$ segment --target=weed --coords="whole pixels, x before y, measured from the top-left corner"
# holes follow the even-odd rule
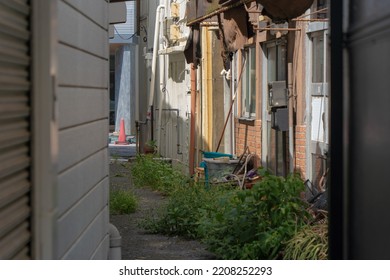
[[[286,178],[271,175],[262,169],[261,174],[263,179],[250,190],[240,190],[236,188],[214,186],[207,188],[203,185],[194,184],[179,172],[163,162],[154,160],[150,157],[140,156],[132,166],[132,176],[137,186],[148,186],[163,192],[169,196],[167,204],[155,214],[151,215],[140,223],[142,227],[153,233],[160,233],[172,235],[179,235],[191,238],[201,239],[220,259],[281,259],[287,243],[306,223],[308,219],[307,205],[299,198],[300,192],[304,190],[304,185],[299,176],[292,175]]]
[[[204,241],[209,247],[214,252],[221,258],[226,259],[276,259],[281,257],[280,253],[284,248],[285,244],[306,221],[307,215],[303,202],[299,198],[300,191],[303,190],[303,182],[296,176],[291,176],[286,179],[270,175],[266,175],[261,182],[255,185],[252,190],[239,191],[225,194],[218,199],[218,206],[211,211],[205,211],[203,216],[199,223],[199,230]]]
[[[192,185],[187,184],[176,188],[170,195],[168,203],[160,210],[158,215],[153,217],[149,217],[142,222],[142,226],[150,232],[184,236],[188,238],[200,238],[198,229],[199,225],[199,221],[202,215],[202,211],[212,211],[216,206],[217,197],[228,190],[220,188],[215,188],[205,189],[203,185],[196,184]]]
[[[305,260],[326,260],[328,253],[328,223],[323,223],[325,224],[308,225],[304,227],[291,239],[287,243],[284,254],[284,259]]]
[[[131,173],[135,186],[139,187],[143,187],[147,186],[159,191],[164,194],[169,194],[174,191],[177,187],[182,185],[187,178],[179,171],[175,169],[168,163],[160,159],[154,159],[153,156],[147,155],[137,155],[135,162],[131,166]]]
[[[115,191],[110,191],[110,210],[111,214],[129,214],[135,212],[137,205],[137,200],[135,196],[131,191],[119,190],[113,190]]]

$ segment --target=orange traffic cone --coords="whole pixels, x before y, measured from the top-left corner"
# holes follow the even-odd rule
[[[120,128],[119,134],[118,141],[115,142],[115,144],[123,145],[127,145],[130,144],[126,141],[125,126],[124,119],[122,118],[121,117]]]

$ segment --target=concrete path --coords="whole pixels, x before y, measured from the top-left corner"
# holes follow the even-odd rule
[[[110,222],[117,227],[122,237],[122,259],[131,260],[139,259],[152,260],[202,260],[215,259],[214,255],[207,251],[204,245],[194,240],[189,240],[175,236],[168,236],[156,234],[149,234],[139,226],[139,222],[148,215],[153,212],[159,211],[161,205],[166,202],[166,198],[159,193],[146,188],[135,188],[131,181],[129,167],[130,163],[119,160],[112,160],[110,164],[110,190],[121,189],[132,190],[138,198],[139,202],[139,207],[135,213],[128,215],[110,215]]]
[[[126,158],[134,157],[136,154],[136,144],[122,145],[109,144],[109,153],[110,157],[115,159],[118,158]]]

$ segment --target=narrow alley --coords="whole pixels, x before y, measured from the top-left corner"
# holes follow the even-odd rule
[[[115,225],[121,234],[122,242],[122,260],[204,260],[215,259],[214,255],[206,250],[205,246],[194,240],[189,240],[182,237],[148,233],[139,225],[140,221],[152,213],[156,213],[166,200],[164,196],[157,192],[147,188],[135,188],[130,177],[129,163],[112,160],[110,164],[110,190],[129,190],[134,192],[139,202],[138,207],[135,213],[124,215],[110,215],[110,222]]]
[[[354,259],[390,259],[390,220],[387,216],[390,193],[388,171],[390,152],[390,0],[30,0],[0,0],[0,260],[153,260]],[[130,214],[117,214],[110,208],[114,190],[127,190],[135,196],[136,211]],[[160,206],[166,206],[162,219],[153,224],[161,234],[150,234],[141,226],[149,215],[160,212]],[[132,178],[129,171],[134,158],[143,161]]]

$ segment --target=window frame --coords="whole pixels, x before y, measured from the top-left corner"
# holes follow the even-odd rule
[[[257,94],[256,87],[256,48],[254,44],[245,48],[241,51],[242,59],[245,63],[243,67],[244,67],[242,75],[241,88],[241,118],[252,119],[256,119],[256,98]]]

